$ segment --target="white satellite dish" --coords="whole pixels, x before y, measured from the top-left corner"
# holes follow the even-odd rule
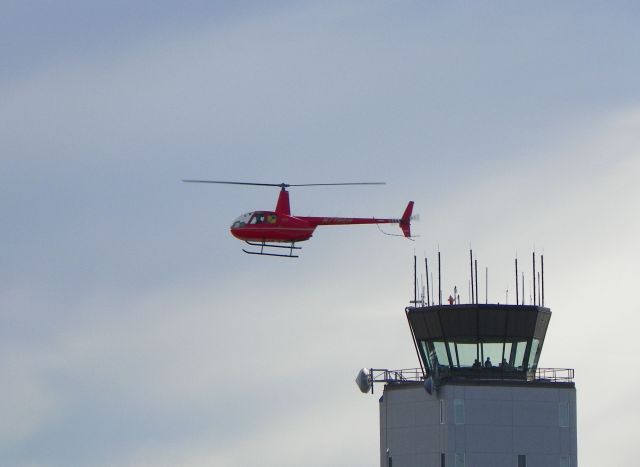
[[[368,368],[362,368],[359,372],[355,380],[356,383],[362,393],[368,393],[371,389],[372,385],[371,381],[370,372]]]
[[[424,382],[424,388],[426,392],[431,396],[435,388],[433,377],[429,376]]]

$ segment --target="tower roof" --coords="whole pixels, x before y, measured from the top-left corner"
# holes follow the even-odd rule
[[[551,309],[544,307],[528,305],[461,304],[463,305],[442,305],[419,307],[410,307],[406,309],[413,331],[417,339],[434,339],[443,338],[461,340],[472,338],[509,341],[515,339],[535,337],[539,339],[544,339],[551,314]]]

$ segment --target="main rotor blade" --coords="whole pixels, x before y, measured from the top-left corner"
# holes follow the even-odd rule
[[[199,183],[226,184],[258,186],[271,186],[284,188],[289,187],[318,186],[334,186],[357,185],[385,185],[387,182],[354,182],[332,183],[314,183],[306,184],[268,183],[241,182],[227,181],[199,180],[183,179],[182,182]]]
[[[272,186],[281,187],[283,184],[256,183],[248,182],[243,182],[223,181],[201,180],[187,180],[183,179],[183,182],[198,183],[202,183],[225,184],[242,185],[265,186]],[[288,186],[290,185],[285,185]]]
[[[290,184],[286,186],[293,186],[291,187],[300,186],[328,186],[351,185],[385,185],[387,182],[346,182],[344,183],[322,183],[300,184]]]

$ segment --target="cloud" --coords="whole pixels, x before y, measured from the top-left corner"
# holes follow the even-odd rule
[[[58,414],[58,407],[54,398],[49,394],[43,381],[42,366],[36,359],[34,362],[34,355],[28,355],[28,350],[11,348],[2,360],[0,368],[0,376],[6,383],[0,403],[0,409],[3,415],[0,425],[0,446],[4,450],[12,447],[32,438],[44,429],[49,427]]]
[[[638,30],[620,26],[602,47],[587,26],[601,21],[562,9],[551,23],[510,10],[499,15],[479,6],[468,12],[447,8],[390,8],[385,4],[305,5],[186,28],[163,37],[143,34],[105,59],[69,58],[2,86],[1,135],[4,162],[0,198],[6,229],[2,229],[2,377],[12,383],[2,403],[3,463],[14,465],[246,465],[258,461],[266,465],[370,465],[377,461],[377,399],[360,394],[352,381],[360,366],[405,367],[417,365],[402,309],[412,297],[412,254],[427,254],[433,267],[438,244],[443,254],[444,291],[466,288],[469,242],[489,273],[489,300],[500,302],[511,285],[516,251],[527,275],[532,247],[545,254],[546,298],[554,313],[543,355],[544,365],[577,367],[582,459],[598,459],[593,439],[601,438],[596,422],[608,408],[619,412],[626,398],[610,406],[601,403],[605,369],[630,367],[636,310],[629,302],[638,276],[632,259],[638,256],[638,119],[632,54],[609,54],[630,42]],[[325,215],[398,215],[411,198],[422,217],[413,230],[422,236],[413,243],[383,236],[370,227],[319,229],[296,262],[244,256],[228,233],[229,222],[240,212],[273,206],[276,192],[184,186],[181,177],[223,178],[297,183],[386,179],[386,188],[291,191],[295,213]],[[616,373],[630,388],[638,385],[635,375]]]

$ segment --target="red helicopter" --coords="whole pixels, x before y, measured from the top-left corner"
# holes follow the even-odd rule
[[[411,238],[410,224],[414,202],[410,201],[400,219],[378,218],[311,217],[291,215],[290,208],[288,187],[344,185],[379,185],[385,182],[333,183],[297,184],[282,183],[278,184],[204,180],[183,180],[183,182],[280,187],[280,193],[274,211],[257,211],[249,212],[238,217],[231,226],[230,230],[232,235],[252,246],[259,247],[258,251],[242,250],[248,254],[287,257],[295,258],[294,251],[302,249],[294,244],[310,239],[318,226],[325,225],[384,224],[395,223],[399,225],[405,237]],[[287,254],[274,253],[279,249],[285,249],[289,250]]]

